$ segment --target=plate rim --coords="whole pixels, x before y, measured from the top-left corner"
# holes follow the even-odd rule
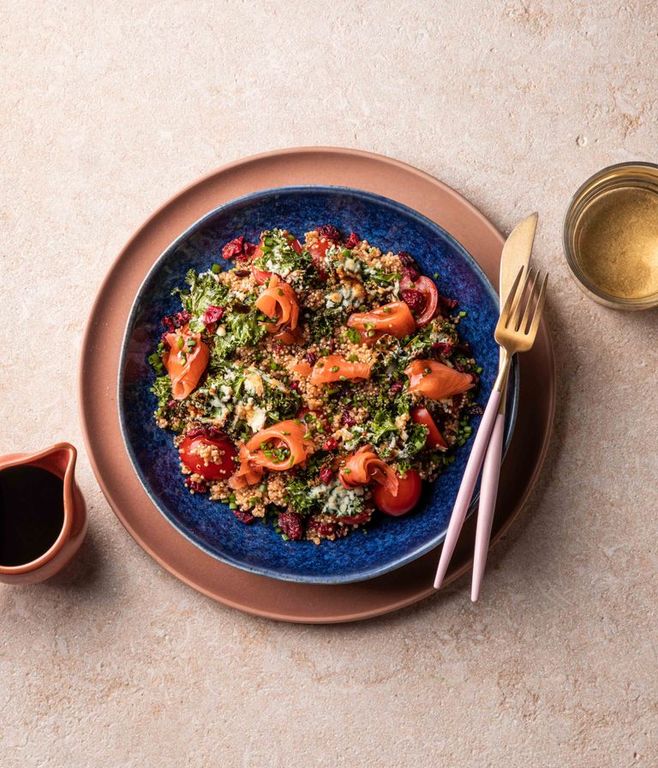
[[[78,370],[78,407],[84,442],[91,467],[110,508],[134,541],[162,567],[185,584],[221,604],[255,616],[292,623],[323,624],[366,620],[400,610],[436,594],[430,579],[417,573],[416,563],[397,573],[405,576],[405,589],[394,589],[364,597],[356,584],[331,587],[317,585],[288,585],[303,588],[303,595],[281,596],[266,588],[267,604],[251,596],[254,587],[283,584],[223,566],[210,572],[205,562],[195,563],[193,568],[160,538],[138,522],[144,517],[120,506],[113,455],[98,441],[92,427],[104,425],[93,395],[108,396],[102,366],[96,371],[85,369],[85,354],[94,351],[96,337],[110,334],[101,307],[114,282],[131,281],[131,267],[125,261],[130,250],[139,248],[140,241],[164,214],[176,215],[175,204],[192,195],[218,194],[212,187],[216,183],[220,190],[227,184],[239,188],[254,177],[254,187],[264,175],[296,162],[300,177],[309,176],[311,163],[314,176],[318,167],[323,176],[343,178],[353,172],[366,170],[371,173],[369,186],[379,189],[387,186],[397,189],[416,180],[419,188],[443,195],[468,212],[481,237],[489,241],[483,249],[495,263],[499,258],[505,239],[488,218],[471,202],[444,182],[428,173],[396,159],[364,150],[331,146],[300,146],[272,150],[244,157],[219,166],[179,189],[151,213],[133,233],[113,260],[97,289],[83,335]],[[534,463],[519,492],[514,494],[512,508],[495,515],[491,547],[495,546],[505,535],[524,509],[547,456],[556,410],[556,377],[554,348],[547,327],[542,323],[539,336],[542,360],[539,366],[547,396],[539,427],[543,434],[535,453]],[[470,570],[472,562],[468,556],[460,562],[454,559],[445,581],[446,585],[460,578]],[[336,601],[332,595],[338,591],[352,594],[351,598]],[[328,603],[314,596],[328,594]]]
[[[116,386],[117,408],[122,439],[133,469],[147,495],[158,511],[176,531],[201,550],[218,561],[253,574],[288,582],[325,585],[355,583],[369,580],[401,568],[426,554],[443,543],[448,529],[447,525],[430,539],[399,558],[354,574],[320,575],[299,575],[292,572],[279,572],[270,568],[249,564],[219,553],[175,521],[150,487],[129,438],[122,394],[125,383],[129,340],[135,330],[135,322],[145,293],[152,285],[155,274],[183,243],[219,215],[231,208],[280,195],[293,195],[306,192],[315,192],[349,196],[372,201],[415,219],[439,237],[444,239],[476,275],[494,304],[499,306],[499,297],[489,278],[468,250],[443,227],[415,209],[385,196],[348,186],[308,184],[262,189],[229,200],[204,213],[168,244],[153,263],[141,282],[132,302],[122,338]],[[503,456],[513,438],[519,394],[519,368],[515,366],[507,392],[508,406],[503,451]],[[466,516],[474,514],[479,498],[479,490],[475,491]]]

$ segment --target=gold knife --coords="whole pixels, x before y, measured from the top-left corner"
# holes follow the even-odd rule
[[[506,395],[500,398],[500,405],[482,469],[481,492],[479,503],[471,594],[471,598],[474,603],[478,599],[486,562],[486,553],[491,532],[497,492],[501,461],[505,419]],[[505,242],[501,256],[499,278],[500,307],[503,307],[516,277],[522,267],[527,271],[534,241],[538,218],[538,213],[533,213],[518,224],[513,230]],[[502,350],[499,359],[499,366],[503,366],[504,358]],[[502,391],[506,392],[507,382],[504,382]]]

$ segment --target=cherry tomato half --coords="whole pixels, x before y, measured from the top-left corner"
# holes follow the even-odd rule
[[[417,504],[421,494],[422,482],[419,473],[415,470],[408,470],[404,477],[398,475],[398,491],[396,496],[392,494],[382,485],[376,485],[373,490],[373,499],[378,509],[384,513],[393,516],[401,516],[412,510]]]
[[[321,279],[326,280],[328,276],[325,259],[326,253],[329,247],[331,247],[334,243],[325,238],[321,238],[308,248],[313,263]]]
[[[411,417],[414,422],[426,426],[428,430],[425,446],[431,448],[436,448],[440,450],[447,450],[448,446],[428,409],[424,407],[416,407],[411,410]]]
[[[207,480],[218,480],[230,477],[237,468],[236,456],[238,452],[230,439],[226,436],[209,437],[205,436],[184,437],[179,447],[180,458],[184,465],[192,472],[200,475]],[[219,457],[216,461],[206,460],[198,452],[211,447],[216,447]]]

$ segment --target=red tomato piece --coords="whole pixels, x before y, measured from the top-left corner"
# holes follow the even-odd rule
[[[216,437],[202,436],[189,436],[184,438],[179,447],[179,452],[182,463],[192,472],[200,475],[207,480],[218,480],[227,478],[233,474],[237,467],[236,457],[238,452],[228,436],[221,435]]]
[[[414,288],[422,294],[425,299],[425,305],[423,310],[416,319],[418,326],[425,326],[435,316],[438,306],[439,297],[437,288],[433,281],[429,278],[425,276],[421,276],[416,282]]]
[[[251,268],[253,277],[256,283],[261,285],[266,283],[272,276],[272,272],[261,270],[253,266]]]
[[[316,268],[321,279],[326,280],[328,275],[327,272],[325,260],[326,252],[334,243],[327,239],[328,238],[321,237],[308,248],[313,263]]]
[[[428,429],[428,433],[425,445],[430,448],[436,448],[440,450],[447,450],[448,446],[428,409],[423,406],[412,408],[411,413],[412,419],[415,423],[425,425]]]
[[[378,509],[384,513],[393,516],[401,516],[412,510],[419,501],[422,489],[422,482],[418,471],[409,469],[405,476],[398,475],[398,487],[397,494],[393,495],[384,485],[376,485],[373,489],[373,496],[374,502]]]

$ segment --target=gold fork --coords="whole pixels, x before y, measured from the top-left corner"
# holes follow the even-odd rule
[[[433,586],[439,590],[445,576],[468,510],[487,449],[495,421],[501,396],[506,382],[513,355],[531,350],[535,340],[544,306],[548,276],[532,269],[527,272],[522,266],[516,277],[499,318],[495,331],[495,339],[501,347],[503,359],[475,439],[453,509]],[[478,535],[474,560],[480,574],[483,569],[482,557],[486,560],[490,529],[486,536]]]

